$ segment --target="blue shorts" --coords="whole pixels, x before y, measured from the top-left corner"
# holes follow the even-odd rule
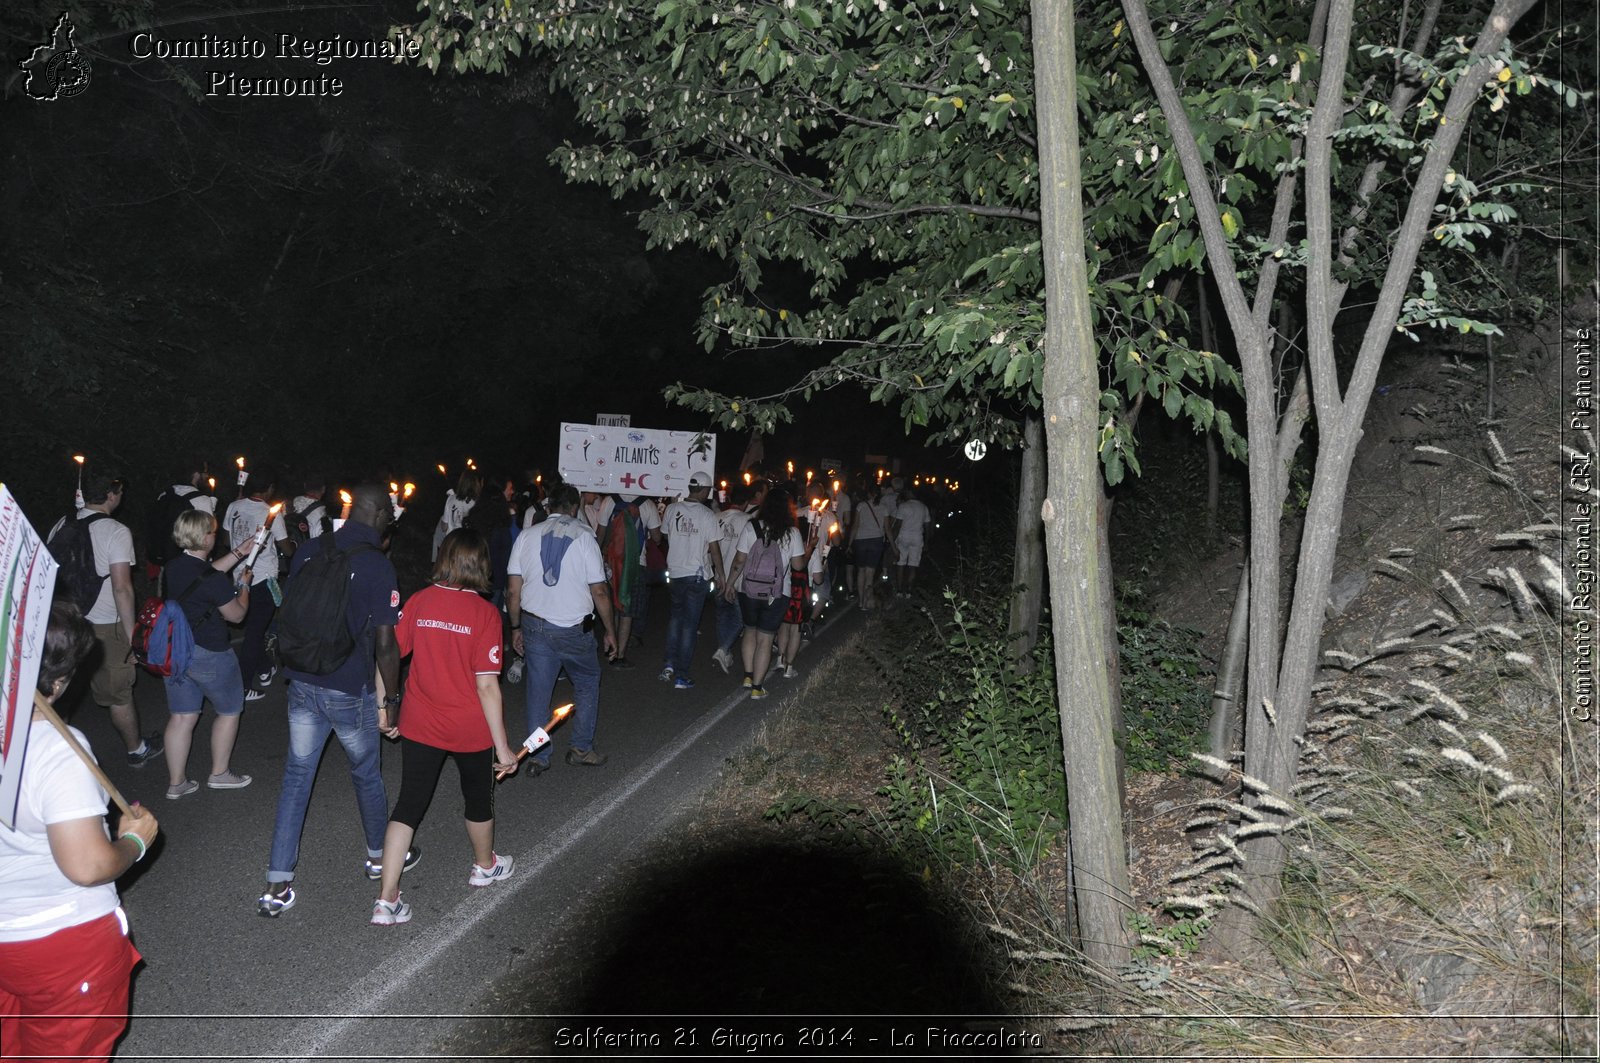
[[[233,716],[241,713],[244,706],[244,688],[239,662],[232,648],[222,651],[211,651],[196,645],[188,668],[182,677],[163,677],[170,713],[174,715],[200,714],[205,699],[210,700],[218,716]]]
[[[790,600],[787,595],[775,597],[771,599],[753,598],[741,592],[737,595],[743,621],[746,627],[771,634],[776,633],[780,628]]]

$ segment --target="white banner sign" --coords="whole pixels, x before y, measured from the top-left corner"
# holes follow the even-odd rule
[[[631,427],[631,416],[627,414],[598,414],[596,418],[596,425],[604,427]]]
[[[567,423],[561,423],[557,467],[564,481],[580,490],[627,495],[660,496],[680,496],[687,493],[689,474],[699,471],[714,477],[716,434]]]
[[[0,685],[0,781],[0,822],[14,828],[22,768],[33,711],[33,701],[58,566],[4,484],[0,486]]]

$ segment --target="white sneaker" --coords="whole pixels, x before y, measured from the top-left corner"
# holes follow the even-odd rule
[[[486,868],[473,864],[468,885],[476,887],[484,887],[507,878],[513,873],[514,861],[512,857],[495,854],[495,860],[491,867]]]
[[[719,648],[713,655],[713,662],[726,674],[730,673],[732,662],[732,657],[731,652],[724,648]]]
[[[397,895],[396,901],[392,902],[385,901],[380,898],[375,901],[370,922],[374,925],[396,925],[409,922],[412,916],[412,907]]]
[[[798,670],[792,665],[790,665],[785,668],[784,674],[785,678],[791,679],[796,678],[799,674]]]

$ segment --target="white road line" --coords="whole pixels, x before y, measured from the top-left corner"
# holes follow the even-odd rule
[[[749,695],[741,688],[714,708],[711,713],[664,748],[648,769],[629,777],[624,788],[596,799],[550,834],[534,850],[516,855],[517,873],[509,880],[478,892],[457,905],[406,945],[399,955],[352,984],[341,997],[326,1003],[327,1018],[308,1019],[286,1036],[284,1045],[303,1045],[284,1057],[317,1060],[363,1017],[381,1015],[386,1002],[483,921],[535,883],[539,873],[568,852],[580,839],[634,796],[721,721]],[[847,604],[815,634],[821,636],[851,609]],[[416,934],[415,930],[403,929],[395,933]]]

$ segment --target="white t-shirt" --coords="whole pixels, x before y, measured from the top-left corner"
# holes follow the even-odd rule
[[[741,509],[727,509],[717,515],[720,537],[719,545],[721,556],[722,571],[719,578],[726,579],[730,576],[735,558],[740,534],[750,522],[750,515]]]
[[[86,888],[75,884],[61,872],[49,848],[48,825],[105,815],[109,796],[53,726],[40,720],[30,726],[14,830],[0,824],[0,942],[30,941],[104,916],[119,907],[114,882]],[[90,744],[78,729],[68,728],[87,752]]]
[[[239,581],[256,533],[268,522],[269,506],[263,501],[251,497],[230,502],[221,525],[228,532],[230,548],[245,547],[247,556],[239,561],[230,571],[236,585]],[[252,587],[279,575],[279,553],[271,544],[287,540],[287,530],[283,521],[273,519],[269,543],[264,544],[258,555],[253,569]]]
[[[898,524],[896,542],[911,544],[921,544],[925,537],[925,529],[931,518],[928,508],[924,503],[914,497],[900,503],[894,512],[894,517]]]
[[[606,583],[606,577],[598,543],[585,522],[560,514],[551,514],[550,518],[517,536],[507,567],[508,575],[524,578],[519,608],[560,627],[578,626],[595,608],[589,585]],[[562,558],[556,585],[546,586],[543,574],[542,543],[553,534],[572,539]]]
[[[641,550],[639,560],[641,565],[648,565],[648,555],[645,545],[648,541],[650,531],[662,528],[663,509],[654,498],[641,498],[637,504],[641,528]]]
[[[132,533],[127,527],[113,518],[95,520],[89,527],[91,543],[95,559],[96,575],[108,578],[111,564],[126,563],[131,567],[135,561]],[[111,624],[119,621],[111,580],[103,579],[97,598],[84,617],[92,624]],[[65,517],[53,526],[46,540],[52,539],[65,522]],[[81,508],[76,512],[77,519],[83,519],[98,511]]]
[[[661,523],[662,531],[668,538],[667,562],[669,578],[685,578],[693,576],[709,579],[714,577],[709,555],[709,545],[714,542],[720,543],[721,531],[716,515],[701,501],[684,497],[668,506]]]
[[[885,525],[889,511],[885,509],[881,502],[863,502],[856,507],[856,518],[851,538],[852,542],[864,539],[882,538],[886,535]]]

